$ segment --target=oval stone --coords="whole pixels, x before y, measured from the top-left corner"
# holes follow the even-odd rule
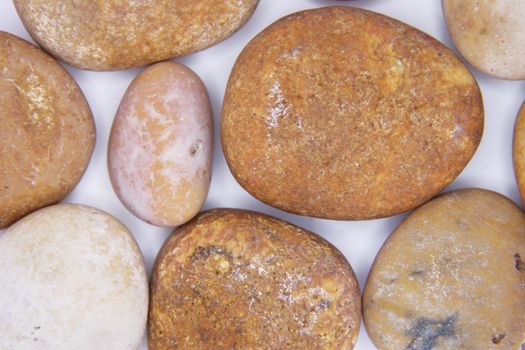
[[[28,213],[61,200],[71,192],[80,180],[89,162],[95,143],[95,125],[89,106],[81,90],[70,74],[53,59],[39,48],[11,34],[0,31],[0,228],[6,227]]]
[[[525,302],[525,214],[509,199],[493,192],[479,189],[454,191],[437,198],[415,211],[392,233],[377,256],[369,276],[363,296],[363,307],[366,328],[371,339],[379,350],[425,349],[522,349],[525,345]]]
[[[516,179],[518,187],[522,200],[525,201],[525,104],[524,102],[518,114],[515,126],[513,146],[513,158],[515,174]]]
[[[51,0],[14,0],[15,6],[24,25],[35,41],[47,51],[67,63],[80,68],[92,70],[112,70],[140,66],[199,51],[226,39],[246,23],[258,4],[258,0],[150,0],[132,1],[128,0],[108,1],[77,0],[73,1]]]
[[[165,62],[151,66],[138,75],[128,88],[117,112],[110,135],[108,154],[109,172],[114,189],[125,206],[134,214],[143,220],[158,226],[176,226],[190,220],[201,208],[206,198],[210,184],[213,147],[213,123],[209,99],[205,86],[197,75],[185,66],[170,62]]]
[[[475,79],[453,52],[431,37],[403,23],[379,14],[352,7],[327,7],[295,13],[277,21],[254,38],[239,56],[229,79],[222,112],[221,134],[224,153],[233,175],[246,190],[263,202],[292,213],[332,219],[370,219],[394,215],[418,206],[432,197],[453,181],[472,157],[480,141],[484,120],[481,94]]]
[[[38,211],[17,222],[0,236],[0,349],[49,349],[65,350],[69,349],[88,350],[98,349],[117,350],[136,350],[143,340],[148,308],[148,284],[143,259],[135,240],[126,227],[108,214],[93,208],[77,205],[56,205]]]
[[[253,212],[221,209],[201,214],[188,224],[176,229],[164,245],[157,257],[151,281],[151,303],[148,325],[148,345],[150,350],[171,349],[175,343],[179,349],[257,349],[319,349],[350,350],[354,347],[359,331],[361,317],[359,287],[352,268],[342,254],[332,245],[317,235],[277,219]]]

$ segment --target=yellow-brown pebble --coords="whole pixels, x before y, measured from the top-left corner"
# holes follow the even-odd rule
[[[149,319],[149,348],[153,350],[180,348],[189,349],[353,349],[358,334],[360,323],[360,297],[359,288],[352,269],[342,254],[333,246],[318,236],[287,223],[258,213],[236,210],[215,210],[203,214],[175,231],[163,247],[156,261],[151,282],[151,303]]]
[[[14,2],[21,19],[29,33],[43,48],[71,65],[90,70],[111,70],[128,68],[165,60],[172,57],[186,55],[206,48],[227,38],[240,28],[249,18],[258,4],[258,0],[156,0],[143,1],[87,0],[64,1],[59,0],[15,0]]]
[[[0,228],[5,227],[30,212],[63,199],[77,184],[88,164],[95,142],[95,127],[91,112],[82,92],[73,79],[55,60],[37,47],[13,35],[0,31]]]
[[[525,345],[525,242],[525,214],[515,204],[505,197],[496,193],[479,189],[470,189],[447,193],[418,209],[397,228],[382,248],[373,265],[363,296],[363,305],[365,324],[370,337],[379,350],[486,349],[521,350]]]
[[[516,121],[514,135],[513,154],[515,174],[517,183],[522,200],[525,200],[525,102],[520,110]]]
[[[275,207],[298,214],[334,219],[368,219],[393,215],[413,208],[423,203],[439,192],[459,174],[475,152],[483,132],[483,107],[479,87],[470,73],[453,52],[428,35],[386,16],[351,7],[326,7],[296,13],[275,22],[252,40],[237,59],[228,83],[222,114],[221,136],[226,159],[234,176],[245,189],[257,198]]]

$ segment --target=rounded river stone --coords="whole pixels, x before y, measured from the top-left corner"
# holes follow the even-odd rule
[[[355,276],[350,265],[337,249],[319,236],[279,220],[258,213],[236,210],[214,210],[200,215],[189,223],[176,229],[164,245],[156,260],[151,282],[151,305],[149,314],[148,341],[150,350],[181,348],[186,349],[318,349],[350,350],[354,347],[360,326],[360,292]]]
[[[363,298],[363,305],[365,324],[370,337],[379,350],[482,349],[499,349],[520,350],[525,347],[525,252],[525,214],[512,201],[496,193],[479,189],[467,189],[448,193],[437,198],[417,210],[401,223],[388,239],[377,256],[369,276]]]
[[[36,42],[56,57],[76,67],[92,70],[113,70],[145,65],[178,56],[186,55],[209,47],[227,38],[240,28],[249,18],[258,4],[258,0],[121,0],[117,1],[93,0],[64,1],[60,0],[14,0],[16,8],[24,25]]]
[[[473,76],[453,52],[433,38],[401,22],[379,14],[347,6],[315,9],[292,14],[272,24],[253,39],[239,56],[229,79],[222,112],[221,136],[224,153],[233,175],[244,188],[258,199],[283,210],[299,214],[332,219],[370,219],[398,214],[426,202],[454,180],[472,157],[479,143],[483,130],[484,117],[481,93]]]
[[[81,90],[67,71],[51,57],[37,47],[13,35],[0,31],[0,228],[6,227],[23,216],[37,209],[60,201],[70,193],[80,180],[89,162],[95,143],[95,125],[89,106]]]
[[[133,237],[127,228],[107,213],[85,206],[67,204],[44,208],[20,220],[0,236],[0,349],[109,350],[137,350],[143,340],[148,308],[148,286],[143,258]]]

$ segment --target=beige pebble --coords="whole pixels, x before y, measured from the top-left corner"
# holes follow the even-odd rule
[[[152,224],[160,226],[176,226],[190,220],[201,208],[206,198],[210,184],[213,149],[213,123],[209,99],[205,86],[197,75],[185,66],[170,62],[165,62],[151,66],[138,75],[127,90],[116,115],[109,140],[108,159],[110,176],[114,189],[125,206],[138,217]]]
[[[525,345],[525,214],[512,201],[496,193],[479,189],[471,189],[451,192],[437,198],[415,211],[389,237],[376,258],[366,285],[363,298],[364,319],[368,334],[379,350],[482,349],[498,349],[521,350]]]
[[[450,34],[458,49],[468,62],[483,72],[492,76],[503,79],[525,79],[525,25],[525,0],[443,0],[443,9]]]

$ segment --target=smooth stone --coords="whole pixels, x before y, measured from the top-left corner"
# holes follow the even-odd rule
[[[525,345],[525,302],[525,215],[518,206],[502,195],[482,189],[469,189],[451,192],[437,198],[418,209],[399,225],[385,243],[375,260],[364,291],[363,306],[366,329],[375,346],[380,350],[473,349],[522,349]]]
[[[170,62],[165,62],[151,66],[139,74],[131,84],[124,96],[116,115],[111,132],[108,149],[108,159],[110,178],[116,193],[124,205],[135,215],[146,222],[160,226],[176,226],[186,222],[196,215],[203,205],[208,193],[212,171],[213,141],[213,123],[210,103],[206,88],[198,76],[188,68],[182,65]]]
[[[443,0],[443,9],[450,34],[458,49],[468,62],[481,71],[492,76],[503,79],[518,80],[525,79],[525,25],[525,2],[521,0],[492,0],[476,1],[454,0]]]
[[[144,262],[140,251],[133,237],[126,227],[107,213],[85,206],[67,204],[44,208],[20,220],[0,236],[0,349],[51,350],[133,350],[138,349],[142,341],[146,324],[148,305],[148,286]]]
[[[407,25],[386,16],[357,8],[338,6],[302,11],[280,19],[256,36],[240,54],[230,76],[222,110],[221,131],[223,150],[230,169],[240,185],[258,199],[270,205],[292,213],[330,219],[352,220],[371,219],[395,215],[414,208],[429,200],[453,181],[468,163],[478,146],[483,132],[484,116],[481,92],[472,74],[452,51],[431,37]]]
[[[82,92],[70,74],[51,57],[34,45],[8,33],[0,31],[0,228],[5,228],[28,213],[61,200],[67,196],[76,186],[88,165],[95,143],[95,125],[89,106]]]
[[[96,70],[114,70],[140,66],[166,60],[173,57],[187,55],[209,47],[222,41],[242,27],[248,20],[258,4],[258,0],[148,0],[134,1],[130,0],[108,1],[77,0],[73,1],[51,0],[14,0],[15,6],[24,25],[35,41],[47,51],[67,63],[83,69]]]

